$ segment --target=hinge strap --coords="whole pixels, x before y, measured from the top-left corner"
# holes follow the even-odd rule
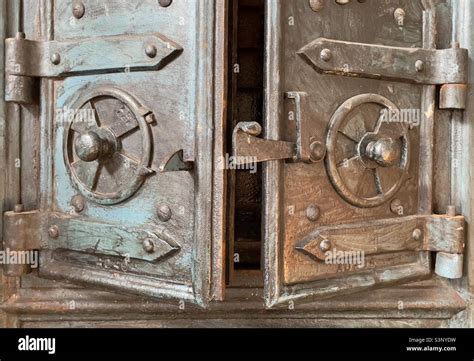
[[[179,45],[160,34],[114,36],[89,38],[78,40],[52,41],[38,41],[25,39],[24,33],[19,33],[16,38],[9,38],[5,40],[5,49],[6,59],[5,68],[7,83],[6,101],[25,102],[32,101],[32,95],[22,88],[21,84],[29,81],[24,78],[51,78],[98,73],[115,72],[123,72],[145,70],[156,70],[163,67],[183,50]]]
[[[449,278],[462,278],[462,256],[464,252],[465,219],[461,216],[436,215],[416,216],[351,224],[320,227],[301,240],[295,249],[318,262],[324,262],[328,251],[335,250],[340,251],[363,252],[365,256],[386,254],[405,251],[426,251],[437,252],[443,256],[436,261],[436,272],[441,276]]]
[[[452,48],[439,50],[435,49],[411,48],[396,47],[332,40],[323,38],[319,38],[301,49],[298,54],[320,73],[391,80],[403,81],[429,85],[435,85],[467,83],[468,77],[468,49]]]
[[[466,105],[469,61],[468,50],[457,46],[446,49],[431,49],[395,47],[318,38],[298,51],[299,55],[318,72],[324,74],[380,79],[429,85],[441,85],[440,100],[439,108],[444,109],[465,109]]]

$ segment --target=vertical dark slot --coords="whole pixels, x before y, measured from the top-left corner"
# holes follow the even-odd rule
[[[263,97],[264,29],[264,0],[232,0],[230,6],[231,10],[230,21],[231,31],[229,49],[229,93],[230,99],[228,144],[232,144],[232,131],[238,122],[255,121],[262,124]],[[261,248],[262,174],[260,164],[255,172],[247,170],[237,170],[229,172],[229,193],[230,197],[228,219],[228,245],[229,283],[239,282],[236,278],[245,271],[260,271]]]

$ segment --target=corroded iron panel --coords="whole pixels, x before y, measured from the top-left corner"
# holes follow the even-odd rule
[[[203,305],[208,302],[211,268],[211,214],[212,180],[214,68],[215,14],[214,1],[174,1],[169,7],[162,7],[156,0],[130,1],[83,1],[81,8],[76,8],[71,1],[54,1],[50,22],[52,27],[50,44],[68,44],[67,51],[61,52],[61,46],[50,58],[52,68],[60,66],[65,77],[48,80],[49,90],[40,94],[51,107],[45,110],[41,121],[45,130],[42,141],[41,166],[41,212],[50,214],[42,231],[45,249],[41,253],[40,277],[72,281],[83,285],[160,298],[175,298]],[[76,64],[85,51],[95,55],[85,63]],[[158,67],[136,66],[140,63],[160,63]],[[103,64],[118,64],[106,69]],[[112,39],[120,39],[120,46],[114,43]],[[215,264],[217,270],[223,265]]]
[[[335,41],[405,48],[428,48],[435,20],[430,8],[425,8],[422,1],[354,1],[342,6],[334,1],[320,1],[317,8],[309,0],[268,1],[267,46],[267,108],[266,115],[267,139],[301,143],[298,117],[303,113],[307,117],[305,135],[311,141],[318,140],[325,145],[325,159],[312,163],[277,161],[267,163],[265,173],[265,214],[266,306],[308,297],[323,297],[427,277],[431,274],[429,255],[410,246],[410,242],[420,241],[424,236],[410,217],[420,214],[428,214],[431,202],[430,167],[431,151],[429,147],[431,112],[434,100],[430,96],[431,88],[406,82],[407,73],[391,82],[370,73],[378,66],[391,70],[391,64],[383,62],[383,56],[372,53],[364,60],[374,62],[364,76],[349,72],[359,64],[364,64],[363,54],[346,53],[323,46],[309,62],[307,53],[318,38],[331,39]],[[323,257],[336,249],[343,252],[364,252],[364,265],[329,262]],[[299,109],[283,95],[296,91],[305,95],[305,109]],[[341,55],[345,62],[338,71],[322,71],[314,66],[314,62],[325,64],[328,69],[341,61]],[[384,116],[410,114],[406,121],[400,117],[391,122]],[[323,233],[329,227],[337,233],[337,240]],[[421,70],[422,63],[413,63],[414,74]],[[393,221],[401,225],[393,229]],[[352,225],[358,224],[356,234]],[[403,8],[403,20],[399,17]],[[375,47],[384,53],[383,47]]]

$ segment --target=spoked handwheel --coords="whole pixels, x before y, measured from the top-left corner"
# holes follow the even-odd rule
[[[150,167],[152,142],[148,123],[154,120],[150,111],[144,108],[130,95],[125,92],[115,88],[100,88],[88,93],[87,97],[78,100],[73,108],[75,112],[74,118],[65,131],[64,149],[65,163],[75,185],[84,196],[100,204],[107,205],[117,204],[131,197],[141,186],[147,176],[153,173]]]
[[[369,208],[379,206],[391,199],[399,190],[403,183],[409,167],[409,150],[408,125],[402,121],[392,122],[388,119],[387,114],[400,114],[398,108],[386,98],[376,94],[364,94],[352,98],[345,102],[336,112],[330,122],[327,138],[327,152],[326,165],[329,177],[337,192],[348,202],[357,207]]]

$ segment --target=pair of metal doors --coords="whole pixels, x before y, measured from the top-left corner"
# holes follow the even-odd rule
[[[437,10],[446,4],[427,1],[377,0],[358,1],[266,0],[266,35],[265,135],[255,123],[242,123],[234,130],[234,144],[225,146],[226,2],[217,0],[53,1],[43,0],[38,8],[39,33],[7,40],[7,67],[10,102],[23,96],[15,85],[40,78],[40,119],[41,125],[39,205],[36,211],[6,213],[4,223],[14,231],[18,225],[36,234],[34,247],[19,236],[5,237],[6,246],[40,249],[39,276],[130,294],[182,300],[204,306],[211,300],[224,298],[225,167],[218,167],[226,153],[264,163],[264,240],[265,304],[269,307],[292,300],[325,297],[429,277],[431,273],[430,251],[439,251],[448,256],[462,254],[463,219],[454,214],[432,215],[432,132],[437,86],[462,83],[462,75],[454,75],[438,64],[444,56],[433,50]],[[401,114],[403,110],[412,110],[412,123],[386,118]],[[463,49],[448,49],[447,57],[463,58]],[[440,245],[439,234],[453,234],[448,245]],[[28,61],[28,51],[40,58],[37,66]],[[7,269],[6,275],[19,276],[22,270]]]

